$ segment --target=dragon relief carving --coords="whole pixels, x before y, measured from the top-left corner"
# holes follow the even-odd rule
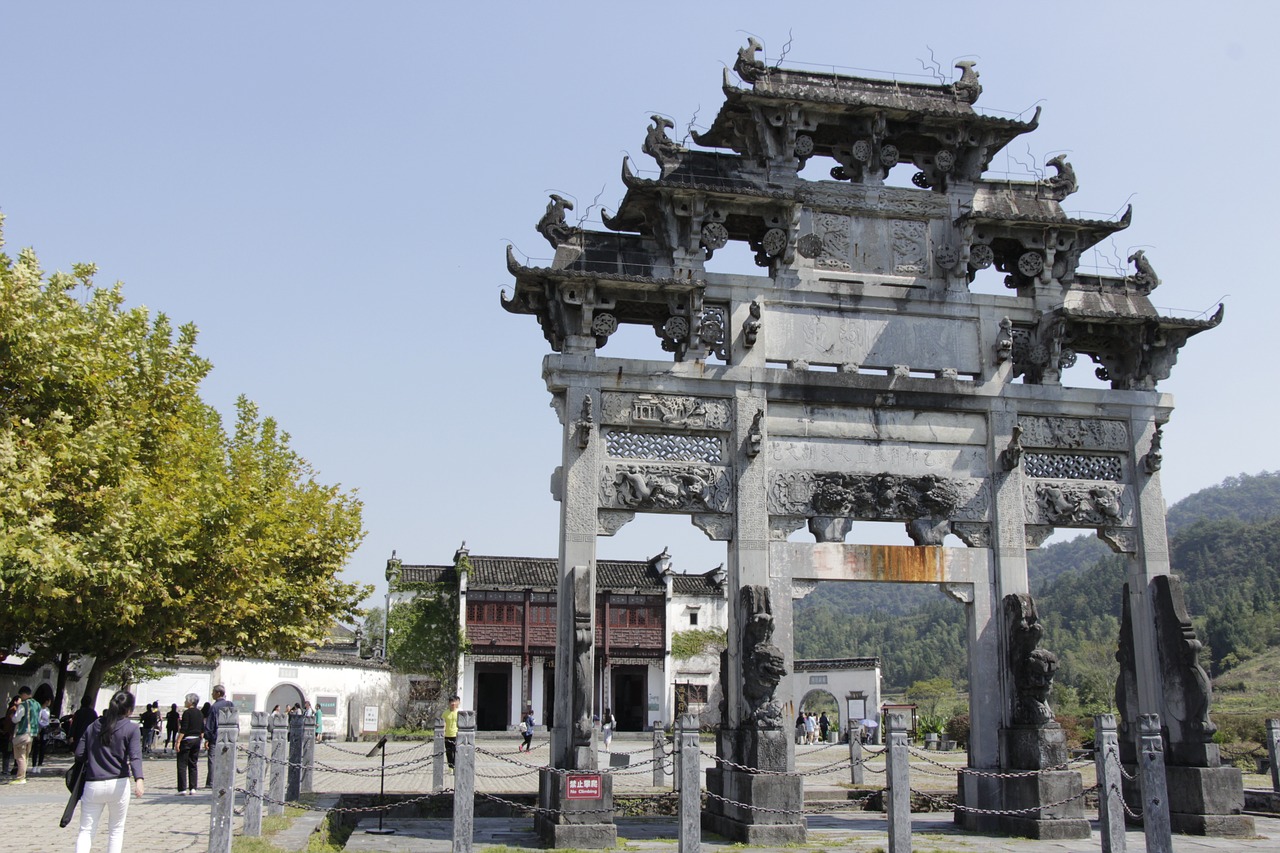
[[[1098,483],[1050,482],[1027,482],[1029,519],[1038,519],[1055,526],[1109,527],[1128,526],[1128,502],[1124,487]]]
[[[1009,641],[1008,661],[1015,688],[1011,721],[1013,725],[1042,727],[1057,725],[1048,702],[1054,676],[1058,668],[1058,659],[1053,653],[1038,647],[1044,632],[1032,598],[1028,593],[1006,595],[1003,601],[1005,620]]]
[[[783,720],[781,707],[774,698],[777,686],[787,673],[782,651],[771,642],[775,626],[768,587],[757,585],[749,585],[742,588],[740,595],[740,611],[743,621],[741,653],[743,676],[743,694],[746,701],[743,722],[747,726],[762,729],[781,729]]]
[[[726,470],[709,466],[653,465],[628,464],[606,467],[602,479],[602,507],[657,511],[702,511],[723,512],[728,509],[730,488],[729,478]]]
[[[776,474],[769,490],[770,513],[774,515],[904,521],[929,520],[929,525],[916,525],[916,533],[929,537],[928,531],[946,519],[985,520],[987,508],[986,495],[982,480],[950,479],[934,475],[902,476],[887,473],[875,474],[855,474],[831,472],[794,471]]]

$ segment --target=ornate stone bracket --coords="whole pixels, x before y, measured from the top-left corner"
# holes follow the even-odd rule
[[[970,583],[944,583],[940,584],[941,590],[949,597],[961,604],[972,604],[975,596],[974,589],[974,585]]]
[[[733,515],[719,514],[696,513],[691,516],[692,523],[701,530],[713,541],[730,541],[733,537]]]
[[[816,589],[818,581],[792,580],[792,596],[793,600],[800,600],[806,597]]]
[[[761,449],[763,440],[762,423],[764,416],[764,412],[760,408],[754,416],[747,435],[745,451],[748,457],[753,458],[757,456]]]
[[[1023,453],[1023,447],[1021,442],[1022,426],[1014,425],[1012,432],[1012,437],[1007,447],[1000,454],[1001,467],[1008,472],[1017,469],[1020,465]]]
[[[595,425],[592,398],[589,394],[584,397],[580,419],[576,422],[575,431],[577,445],[581,449],[588,447]]]
[[[759,302],[753,300],[749,306],[749,316],[742,326],[743,345],[748,349],[752,348],[756,343],[762,323],[762,310]]]
[[[1136,531],[1131,528],[1100,528],[1097,532],[1098,538],[1107,543],[1115,553],[1137,554],[1137,542]]]
[[[991,539],[990,524],[985,522],[951,522],[951,531],[969,547],[982,548],[990,547]]]
[[[1159,471],[1162,466],[1163,457],[1161,448],[1162,444],[1162,425],[1157,423],[1152,439],[1149,451],[1143,458],[1143,466],[1145,471],[1148,475],[1152,475]]]
[[[1025,537],[1027,549],[1034,549],[1039,548],[1048,537],[1053,533],[1055,528],[1050,525],[1025,525]]]
[[[635,517],[635,512],[613,510],[599,510],[597,518],[597,535],[612,536]]]

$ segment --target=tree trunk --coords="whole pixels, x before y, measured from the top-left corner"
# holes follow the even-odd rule
[[[61,717],[65,693],[70,656],[70,652],[61,652],[56,656],[57,670],[57,683],[54,699],[51,708],[51,713],[54,718]]]
[[[98,693],[101,688],[108,670],[114,666],[125,661],[133,654],[133,649],[125,652],[111,655],[102,655],[94,657],[94,662],[84,680],[84,689],[82,703],[85,699],[90,702],[91,707],[96,707]]]

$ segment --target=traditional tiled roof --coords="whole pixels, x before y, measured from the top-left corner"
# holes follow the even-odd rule
[[[558,561],[553,558],[541,558],[469,555],[471,570],[468,576],[468,588],[473,589],[534,589],[540,591],[555,591],[558,587]],[[623,592],[632,591],[636,594],[665,592],[665,582],[650,561],[597,560],[597,589]],[[457,572],[453,565],[406,565],[401,566],[401,583],[457,583]],[[720,589],[713,577],[714,571],[706,574],[673,573],[673,593],[683,595],[720,595]]]
[[[857,658],[817,659],[794,660],[794,668],[797,672],[802,671],[812,671],[850,669],[871,669],[880,666],[880,657],[859,657]]]

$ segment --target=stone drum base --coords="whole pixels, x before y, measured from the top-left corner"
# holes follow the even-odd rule
[[[760,775],[729,769],[712,768],[706,771],[707,799],[707,806],[702,816],[702,827],[734,841],[756,845],[776,846],[805,843],[806,827],[803,811],[803,779],[798,775]],[[744,805],[738,806],[722,801],[717,796]]]
[[[615,847],[617,843],[617,829],[613,822],[612,776],[608,774],[581,772],[566,773],[545,768],[539,774],[539,807],[550,810],[555,814],[537,813],[534,823],[535,830],[546,845],[553,848],[603,849]]]
[[[1244,798],[1242,775],[1237,767],[1200,767],[1166,766],[1166,775],[1171,829],[1178,834],[1220,837],[1247,837],[1255,834],[1255,825],[1252,817],[1243,814]],[[1124,791],[1127,802],[1141,802],[1141,795],[1136,781],[1125,779]],[[1126,772],[1131,772],[1136,768],[1130,767]]]

